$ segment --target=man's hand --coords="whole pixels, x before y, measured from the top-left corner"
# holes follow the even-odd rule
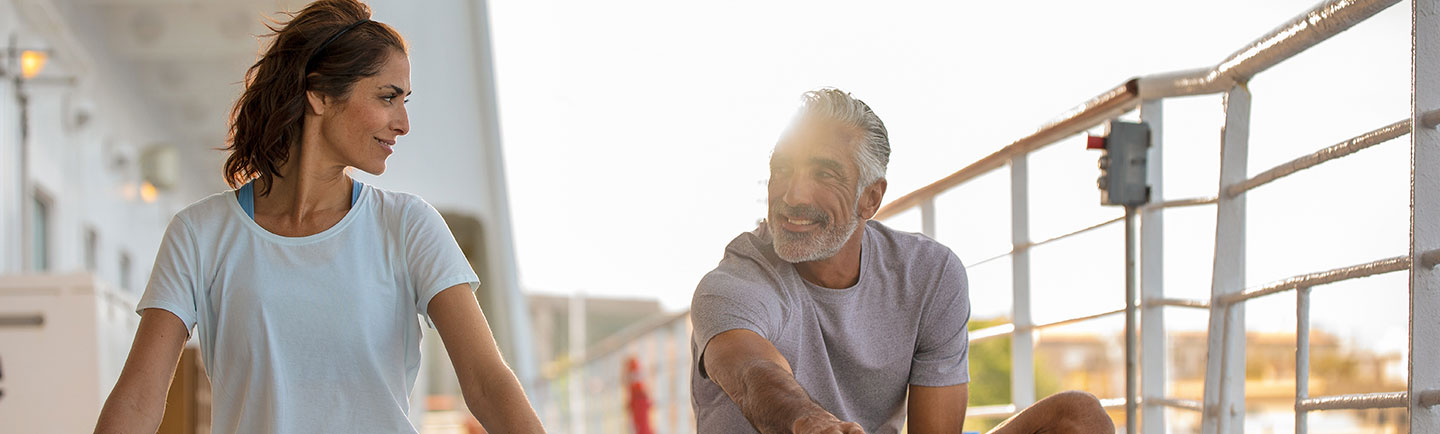
[[[827,412],[819,412],[797,418],[792,427],[792,432],[796,434],[864,434],[863,428],[858,424],[851,422],[843,422]]]

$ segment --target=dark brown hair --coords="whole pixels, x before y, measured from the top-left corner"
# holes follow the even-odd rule
[[[343,100],[347,98],[355,81],[378,73],[394,49],[406,54],[405,40],[393,29],[382,23],[370,21],[371,9],[357,0],[318,0],[296,13],[288,13],[289,21],[266,23],[273,41],[246,73],[244,90],[232,109],[228,145],[225,149],[230,152],[223,169],[224,180],[234,189],[253,179],[261,179],[259,195],[267,194],[280,166],[289,159],[292,146],[298,144],[301,137],[304,116],[308,108],[306,91],[314,91]]]

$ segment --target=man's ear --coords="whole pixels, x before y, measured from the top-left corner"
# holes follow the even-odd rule
[[[881,178],[865,188],[862,193],[860,198],[859,209],[861,217],[867,220],[873,218],[878,211],[888,184],[886,178]]]
[[[320,92],[312,90],[308,90],[305,92],[307,101],[307,107],[310,114],[319,115],[323,115],[333,101],[333,98],[330,98]]]

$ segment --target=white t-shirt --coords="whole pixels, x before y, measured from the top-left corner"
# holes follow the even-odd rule
[[[154,307],[175,313],[190,331],[198,328],[203,360],[212,385],[212,428],[215,433],[417,432],[408,420],[409,399],[420,364],[421,319],[431,299],[442,290],[465,282],[477,289],[479,281],[438,212],[417,196],[366,186],[350,210],[334,227],[307,237],[281,237],[262,228],[242,210],[233,191],[215,194],[181,210],[169,224],[138,312]]]

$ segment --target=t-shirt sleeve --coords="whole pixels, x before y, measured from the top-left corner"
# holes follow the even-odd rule
[[[427,310],[430,301],[440,292],[456,285],[468,283],[472,291],[478,289],[479,280],[439,212],[427,203],[417,198],[407,209],[404,220],[406,267],[415,297],[417,311],[429,321]]]
[[[692,337],[699,352],[695,354],[698,372],[702,378],[709,378],[703,364],[703,354],[708,342],[720,333],[739,329],[750,330],[772,342],[779,333],[782,321],[781,303],[779,289],[762,281],[739,278],[727,272],[723,267],[706,275],[698,285],[691,304]]]
[[[176,315],[185,325],[187,334],[193,330],[197,322],[199,309],[196,295],[200,292],[201,270],[199,250],[194,232],[188,222],[178,214],[168,225],[159,249],[144,293],[137,306],[137,315],[147,309],[161,309]]]
[[[909,384],[936,387],[957,385],[969,382],[968,367],[968,322],[971,312],[968,294],[968,277],[958,258],[950,253],[933,290],[935,295],[923,308],[919,333],[912,363]]]

